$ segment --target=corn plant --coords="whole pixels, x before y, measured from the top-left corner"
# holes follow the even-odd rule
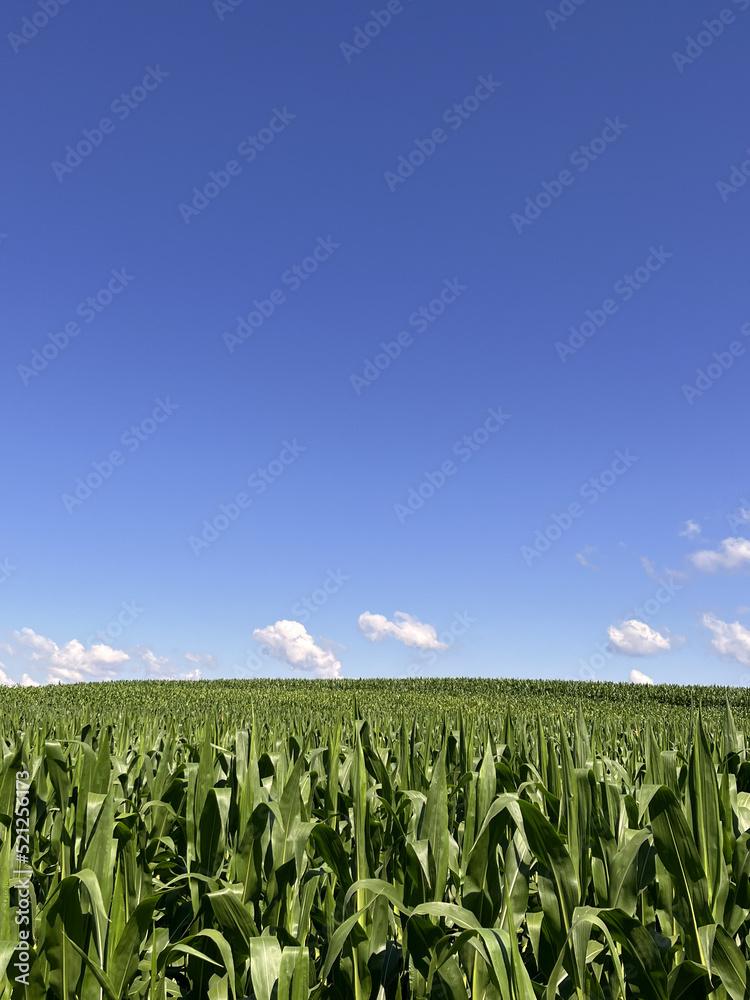
[[[450,681],[345,685],[312,683],[120,684],[3,692],[0,803],[0,999],[121,1000],[128,998],[401,1000],[406,997],[460,1000],[688,1000],[716,995],[717,1000],[750,1000],[750,766],[743,727],[747,703],[744,693],[696,689],[693,705],[681,689],[638,691],[594,684],[596,698],[580,703],[581,686],[520,687],[515,705],[511,683]]]

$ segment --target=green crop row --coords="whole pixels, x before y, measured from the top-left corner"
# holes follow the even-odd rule
[[[620,998],[750,1000],[750,763],[744,733],[720,689],[620,689],[613,685],[518,685],[463,681],[308,685],[257,681],[249,684],[119,684],[3,692],[3,756],[0,777],[0,999],[98,1000],[204,998],[395,1000],[432,997],[456,1000],[616,1000]],[[737,719],[743,718],[747,695],[731,692]]]
[[[602,682],[576,683],[565,681],[421,678],[408,680],[357,680],[313,681],[307,680],[117,681],[35,688],[0,688],[0,733],[14,733],[18,727],[61,725],[64,732],[93,723],[108,725],[126,718],[150,726],[161,718],[173,719],[195,733],[209,716],[229,732],[248,725],[253,710],[263,720],[286,719],[316,729],[339,717],[352,717],[355,696],[361,714],[382,717],[408,717],[423,723],[437,712],[456,722],[459,712],[485,717],[492,725],[501,724],[508,711],[514,716],[541,716],[546,723],[575,712],[581,704],[588,720],[638,726],[648,720],[655,726],[668,726],[676,738],[685,739],[694,712],[700,705],[707,725],[720,725],[727,696],[738,724],[750,726],[750,688],[736,688],[658,685],[654,687]]]

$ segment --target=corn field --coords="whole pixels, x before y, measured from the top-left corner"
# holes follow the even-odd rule
[[[120,683],[1,692],[0,861],[0,998],[119,1000],[126,998],[397,1000],[428,997],[455,1000],[619,1000],[750,999],[750,764],[743,730],[749,705],[746,691],[480,681],[256,682]]]

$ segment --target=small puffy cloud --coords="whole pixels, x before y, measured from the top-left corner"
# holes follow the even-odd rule
[[[113,678],[117,676],[123,663],[129,660],[128,654],[123,651],[114,649],[104,644],[94,644],[86,650],[81,642],[75,639],[60,647],[52,640],[36,633],[30,628],[24,628],[19,632],[14,632],[13,637],[20,648],[18,652],[25,657],[34,670],[46,670],[46,683],[80,682]]]
[[[312,673],[319,678],[339,678],[341,665],[332,652],[317,645],[301,623],[288,620],[281,620],[272,625],[254,631],[251,638],[264,645],[269,656],[287,664],[294,669]]]
[[[692,554],[689,558],[698,569],[708,573],[714,573],[721,570],[731,571],[750,566],[750,540],[742,537],[731,537],[723,540],[716,550],[702,550]]]
[[[617,651],[630,656],[645,656],[668,651],[672,648],[671,639],[652,629],[646,624],[635,619],[631,619],[609,627],[607,631],[610,641]]]
[[[15,681],[6,674],[4,664],[0,662],[0,687],[15,687],[19,686],[24,687],[28,687],[32,686],[36,687],[40,686],[39,682],[35,681],[26,673],[23,674],[20,684]]]
[[[581,566],[597,571],[600,569],[588,560],[587,556],[591,554],[595,551],[595,548],[590,546],[585,546],[581,553],[575,553],[575,557]]]
[[[684,524],[683,529],[678,533],[680,537],[685,537],[691,539],[697,537],[701,534],[702,530],[701,526],[693,520],[687,520]]]
[[[409,647],[427,650],[445,650],[450,647],[438,640],[435,627],[421,622],[409,614],[402,612],[395,612],[393,621],[388,620],[385,616],[364,611],[360,616],[358,622],[360,632],[367,638],[374,642],[380,641],[387,637],[392,637]]]
[[[706,613],[701,620],[703,625],[714,634],[710,644],[719,654],[729,657],[746,666],[750,666],[750,631],[738,622],[731,623],[725,622],[717,618],[711,613]]]
[[[629,678],[631,683],[643,685],[654,685],[654,681],[652,678],[638,670],[635,669],[631,670]]]

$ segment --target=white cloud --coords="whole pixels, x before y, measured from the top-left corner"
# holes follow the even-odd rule
[[[719,570],[730,570],[739,569],[750,564],[750,540],[742,537],[731,537],[725,539],[721,542],[718,550],[702,550],[692,554],[689,558],[698,569],[709,573],[713,573]]]
[[[19,686],[24,687],[38,687],[40,686],[39,682],[35,681],[26,673],[23,674],[20,684],[11,679],[5,672],[5,665],[0,662],[0,686],[11,687],[15,687]],[[8,647],[10,648],[12,653],[12,647]]]
[[[158,656],[151,649],[139,647],[136,651],[144,665],[147,676],[154,679],[175,680],[201,680],[201,670],[197,668],[187,672],[182,672],[169,656]],[[205,665],[212,669],[216,669],[216,660],[208,654],[195,654],[189,653],[184,656],[190,662]]]
[[[19,652],[24,656],[34,669],[46,671],[46,683],[79,682],[117,677],[123,663],[129,660],[128,654],[103,644],[96,644],[87,649],[76,639],[71,640],[61,648],[52,640],[36,633],[30,628],[24,628],[19,632],[14,632],[13,637],[21,648]]]
[[[216,658],[210,654],[196,654],[191,652],[185,653],[185,658],[191,663],[204,667],[211,670],[215,670],[219,667]]]
[[[595,547],[585,546],[581,553],[575,553],[575,557],[581,566],[597,571],[600,569],[588,560],[587,556],[595,551]]]
[[[701,619],[703,625],[713,633],[711,644],[716,651],[722,655],[732,658],[743,665],[750,666],[750,631],[738,622],[728,623],[716,618],[713,614],[707,613]]]
[[[141,649],[137,651],[145,666],[148,677],[174,677],[177,671],[170,661],[169,657],[158,657],[151,649]]]
[[[390,621],[382,615],[365,612],[360,615],[358,622],[360,630],[364,636],[374,642],[380,641],[389,635],[407,646],[427,650],[448,650],[449,645],[442,643],[438,640],[436,630],[434,626],[422,623],[412,616],[403,612],[395,612],[394,621]]]
[[[632,619],[609,627],[608,632],[609,638],[613,646],[621,653],[631,656],[645,656],[671,650],[672,646],[671,640],[652,629],[646,623]]]
[[[652,678],[638,670],[635,669],[631,670],[629,679],[631,683],[643,685],[654,685],[654,681]]]
[[[682,537],[686,537],[690,539],[694,538],[700,535],[702,531],[701,526],[693,520],[687,520],[684,524],[683,529],[678,534]]]
[[[252,637],[255,641],[262,643],[267,647],[268,654],[273,658],[286,663],[294,669],[314,673],[317,678],[339,678],[341,665],[332,652],[319,647],[300,622],[286,620],[281,620],[272,625],[253,630]]]

